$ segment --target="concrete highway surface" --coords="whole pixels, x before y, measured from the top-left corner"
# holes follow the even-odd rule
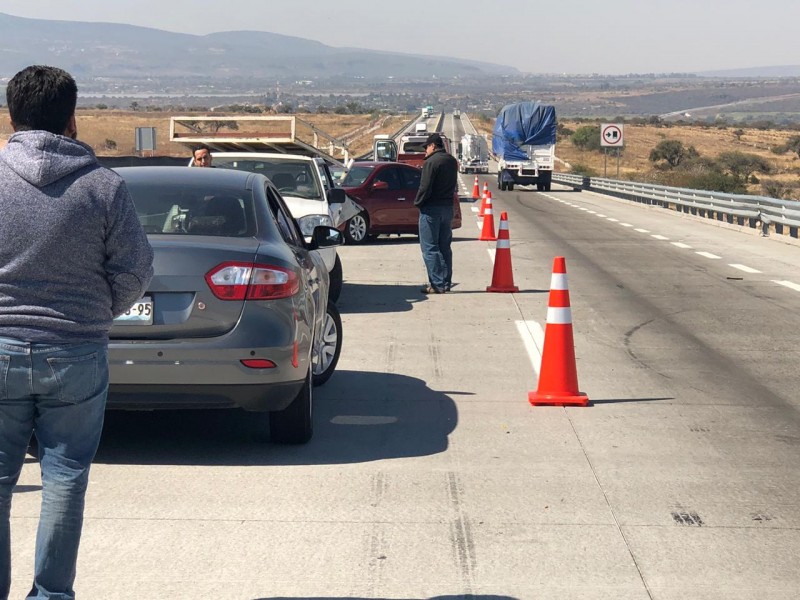
[[[110,413],[90,484],[76,590],[82,599],[348,599],[611,600],[795,599],[800,589],[800,397],[800,246],[650,207],[557,186],[545,194],[520,188],[500,193],[490,175],[495,221],[508,212],[515,294],[490,294],[494,242],[480,242],[476,204],[462,200],[464,226],[454,233],[454,291],[429,297],[418,292],[426,278],[416,236],[382,237],[370,244],[340,248],[346,280],[340,303],[345,343],[336,374],[315,393],[315,436],[307,446],[282,447],[255,440],[265,424],[264,416],[222,412]],[[527,394],[536,388],[553,261],[557,255],[566,257],[579,387],[590,397],[590,407],[532,407]],[[30,587],[40,486],[36,462],[29,462],[16,491],[12,513],[14,579],[12,598],[22,598]],[[462,195],[470,196],[474,176],[462,176]]]

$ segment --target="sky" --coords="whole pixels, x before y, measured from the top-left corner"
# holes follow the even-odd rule
[[[577,0],[404,0],[400,2],[351,0],[1,0],[0,12],[38,19],[124,23],[171,31],[202,35],[219,31],[258,30],[305,38],[336,47],[349,47],[469,59],[511,66],[527,73],[612,74],[686,72],[800,64],[797,27],[800,22],[800,0]]]

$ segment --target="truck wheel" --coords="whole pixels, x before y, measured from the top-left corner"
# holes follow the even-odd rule
[[[513,191],[514,189],[514,183],[512,182],[508,182],[506,185],[506,189],[509,191]]]
[[[322,325],[322,330],[319,334],[319,338],[314,345],[316,349],[312,355],[313,377],[313,386],[323,385],[332,375],[338,362],[342,346],[342,323],[338,308],[330,301],[326,308],[326,313]]]
[[[505,185],[502,180],[498,177],[498,179],[497,186],[499,191],[504,191],[505,189]]]
[[[540,182],[537,182],[536,187],[537,187],[537,191],[544,191],[545,188],[545,184]]]
[[[551,189],[551,181],[550,183],[549,181],[544,184],[544,190],[546,191],[550,191]]]
[[[361,212],[351,218],[347,223],[344,233],[345,240],[349,244],[360,244],[365,242],[369,237],[369,219],[366,212]]]
[[[269,422],[270,436],[273,443],[286,444],[302,444],[308,442],[313,434],[313,406],[312,383],[312,372],[310,367],[304,384],[291,404],[281,411],[270,411]]]
[[[343,283],[343,275],[342,264],[339,256],[337,252],[334,266],[329,275],[330,282],[329,285],[329,291],[328,300],[335,303],[338,299],[340,295]]]

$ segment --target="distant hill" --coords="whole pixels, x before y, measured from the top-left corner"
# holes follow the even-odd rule
[[[262,79],[266,78],[323,79],[340,77],[451,78],[486,74],[505,75],[519,73],[512,67],[459,59],[384,52],[352,48],[336,48],[311,40],[265,32],[247,31],[195,35],[175,33],[149,28],[120,24],[59,21],[22,18],[0,13],[0,77],[9,77],[25,66],[33,64],[50,64],[66,69],[77,78],[137,79],[142,78],[233,78]]]

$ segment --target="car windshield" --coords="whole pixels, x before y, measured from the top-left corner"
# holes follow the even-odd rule
[[[138,218],[147,234],[207,235],[229,237],[249,237],[254,235],[256,231],[252,192],[248,190],[188,185],[184,182],[171,184],[142,182],[133,181],[127,184],[135,206]]]
[[[363,184],[373,170],[375,166],[359,166],[355,165],[349,170],[341,183],[341,187],[356,187]]]
[[[317,180],[312,171],[314,165],[308,161],[292,161],[261,159],[237,158],[215,155],[213,165],[217,167],[260,173],[269,178],[282,195],[323,201],[323,196]]]

